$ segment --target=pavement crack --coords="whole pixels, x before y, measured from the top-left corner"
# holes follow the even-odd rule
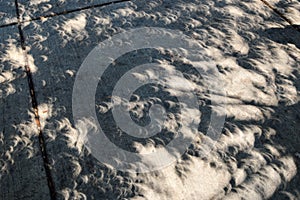
[[[17,25],[19,23],[17,22],[13,22],[11,23],[0,25],[0,29],[1,28]]]
[[[0,24],[0,28],[9,27],[7,26],[19,25],[17,24],[28,22],[40,20],[47,18],[49,18],[57,16],[63,15],[80,11],[89,9],[102,7],[111,5],[121,3],[127,2],[131,2],[133,0],[118,0],[116,1],[99,4],[88,6],[80,8],[68,10],[60,12],[55,13],[55,12],[48,14],[39,16],[24,20],[20,18],[19,10],[17,10],[18,21],[17,22],[13,22],[1,25]],[[18,5],[15,6],[18,7]]]
[[[51,172],[51,167],[48,156],[46,148],[46,144],[44,135],[43,134],[40,122],[40,118],[38,112],[38,105],[36,97],[35,92],[34,84],[32,74],[29,65],[27,53],[26,48],[24,33],[22,27],[22,23],[20,17],[19,9],[17,0],[15,0],[16,14],[17,14],[18,22],[18,27],[20,38],[21,46],[22,48],[25,61],[25,70],[27,77],[31,100],[32,102],[32,107],[34,111],[35,118],[35,122],[38,128],[38,137],[39,145],[42,156],[44,166],[47,180],[48,186],[50,193],[51,199],[54,200],[56,199],[56,194],[55,187],[53,179]]]
[[[129,2],[133,0],[118,0],[116,1],[108,2],[94,5],[82,7],[82,8],[73,9],[60,12],[47,14],[48,15],[43,15],[38,17],[32,18],[28,20],[24,20],[23,22],[27,22],[39,20],[46,18],[48,18],[63,15],[76,12],[85,10],[89,9],[102,7],[111,5],[120,3]]]
[[[276,8],[269,3],[265,0],[259,0],[262,2],[274,12],[285,21],[289,24],[295,29],[298,31],[300,31],[300,30],[299,26],[296,25],[288,18]]]

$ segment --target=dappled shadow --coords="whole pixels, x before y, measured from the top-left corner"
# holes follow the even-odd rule
[[[0,29],[0,47],[1,51],[0,58],[0,199],[49,199],[49,191],[43,163],[38,141],[38,132],[34,116],[31,105],[27,80],[24,70],[24,59],[21,48],[18,41],[18,31],[17,27],[13,26]]]
[[[284,15],[289,19],[290,19],[293,24],[300,24],[300,2],[297,0],[283,1],[285,0],[280,0],[278,1],[274,1],[275,5],[274,5],[276,9],[277,9]]]
[[[282,195],[299,197],[298,185],[300,180],[295,166],[300,164],[294,154],[299,151],[298,123],[299,63],[299,43],[298,36],[278,18],[259,1],[211,1],[190,0],[186,1],[138,1],[100,8],[87,10],[25,23],[23,27],[36,89],[43,132],[47,139],[47,148],[52,166],[52,173],[59,199],[87,198],[104,199],[140,198],[153,199],[197,199],[200,195],[203,199],[220,198],[254,198],[258,199],[275,198],[280,199]],[[225,105],[227,118],[220,139],[215,144],[206,134],[213,108],[210,99],[213,95],[191,76],[185,76],[198,90],[201,124],[194,141],[182,158],[164,169],[146,174],[120,172],[98,161],[85,147],[86,138],[75,127],[72,112],[72,91],[76,75],[81,64],[92,49],[102,41],[126,30],[145,26],[152,26],[181,31],[200,43],[203,53],[214,62],[221,78],[224,82],[226,95],[216,94],[219,106]],[[164,54],[158,49],[161,54],[155,56],[143,51],[142,56],[154,58],[157,63],[175,64],[172,55]],[[147,122],[144,112],[153,102],[146,98],[141,110],[132,110],[132,115],[135,121]],[[111,100],[110,93],[98,88],[96,99],[96,109],[100,110],[104,100]],[[177,65],[188,66],[192,61],[185,58],[179,58]],[[132,65],[132,60],[121,59],[120,66],[126,68]],[[141,88],[135,95],[147,95],[149,88]],[[157,101],[164,105],[164,98],[170,92],[161,94]],[[110,74],[119,73],[112,64]],[[106,121],[104,126],[111,128],[112,122]],[[133,99],[131,103],[134,109],[137,104]],[[118,131],[114,130],[110,134],[114,135]],[[29,11],[38,9],[32,6]],[[131,59],[137,59],[133,54]]]
[[[115,2],[118,0],[84,0],[86,1],[78,0],[57,0],[49,0],[33,1],[19,0],[18,3],[19,3],[20,13],[22,17],[24,20],[32,18],[38,18],[41,16],[49,16],[64,13],[66,13],[73,10],[79,10],[83,8],[90,7],[98,6],[104,4]]]
[[[15,2],[13,1],[0,0],[0,26],[6,25],[10,23],[16,23],[17,21],[16,10],[15,6]]]

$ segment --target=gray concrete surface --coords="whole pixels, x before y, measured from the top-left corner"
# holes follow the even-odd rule
[[[16,9],[14,0],[1,0],[0,3],[0,26],[3,25],[15,22],[17,22]]]
[[[42,129],[46,139],[46,146],[52,169],[52,174],[58,199],[200,199],[242,199],[267,199],[300,198],[299,159],[295,156],[299,151],[299,119],[300,33],[259,0],[243,1],[222,1],[180,0],[178,1],[139,1],[127,2],[75,12],[28,22],[22,24],[36,92]],[[83,145],[73,120],[72,107],[72,92],[75,78],[81,64],[92,49],[107,38],[129,29],[144,26],[151,26],[179,30],[200,42],[207,53],[218,65],[218,69],[226,84],[227,116],[222,137],[215,150],[205,157],[201,157],[197,153],[203,146],[196,142],[185,155],[185,159],[160,171],[147,174],[133,174],[116,171],[100,162],[91,155]],[[33,123],[27,82],[22,71],[14,73],[14,65],[18,65],[14,54],[4,53],[1,62],[3,69],[8,66],[6,77],[12,77],[12,86],[5,81],[1,82],[2,91],[14,90],[10,87],[17,87],[16,92],[2,96],[1,109],[4,117],[0,124],[5,143],[13,142],[17,139],[8,139],[12,132],[17,136],[16,127],[21,127],[26,141],[32,141],[24,147],[17,146],[12,152],[21,155],[29,148],[34,156],[30,159],[16,158],[16,171],[11,171],[8,175],[1,171],[0,198],[5,199],[47,199],[48,188],[36,137],[31,133],[37,131]],[[86,3],[79,2],[20,1],[20,7],[23,18],[28,19],[103,2],[93,1]],[[0,28],[2,49],[10,48],[8,42],[10,37],[19,37],[16,27]],[[97,103],[101,105],[101,97],[110,91],[100,90],[96,94]],[[3,156],[12,147],[4,145]],[[125,59],[122,65],[127,66],[133,62]],[[18,38],[12,43],[17,46]],[[112,126],[108,121],[107,126]],[[16,78],[17,74],[23,74]]]
[[[55,0],[48,0],[34,1],[20,0],[19,3],[20,8],[21,12],[20,12],[23,19],[37,18],[41,16],[45,16],[69,11],[78,9],[86,7],[90,7],[116,1],[117,0],[87,0],[89,1],[75,0],[68,1],[62,0],[57,1]]]
[[[0,58],[0,113],[0,166],[0,199],[50,199],[45,171],[39,147],[39,143],[37,137],[38,132],[34,119],[34,115],[31,109],[31,103],[26,75],[24,71],[24,67],[25,63],[23,54],[20,46],[18,30],[16,26],[5,27],[0,29],[0,47],[1,51]]]

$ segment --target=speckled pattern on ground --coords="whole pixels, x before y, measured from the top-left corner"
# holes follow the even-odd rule
[[[0,26],[12,23],[16,23],[17,21],[16,9],[15,2],[14,0],[0,0]]]
[[[289,19],[293,24],[300,25],[300,1],[298,0],[266,0],[266,2],[267,2],[275,8],[281,13]]]
[[[0,128],[0,199],[50,199],[49,191],[42,158],[39,148],[38,137],[38,132],[31,107],[31,103],[26,75],[24,71],[25,62],[22,50],[19,41],[19,34],[17,26],[11,26],[0,29],[0,48],[1,52],[0,59]]]
[[[254,199],[300,199],[300,177],[299,173],[300,159],[300,106],[299,102],[300,78],[300,32],[271,9],[260,0],[241,1],[237,0],[172,0],[128,1],[92,8],[93,5],[99,5],[109,2],[104,0],[70,1],[35,0],[31,1],[19,0],[20,20],[28,62],[34,84],[34,88],[28,86],[25,70],[25,57],[20,46],[21,41],[17,24],[0,28],[0,96],[0,199],[51,199],[47,180],[53,181],[57,199],[193,199]],[[204,127],[199,127],[199,135],[179,161],[161,170],[145,174],[120,172],[96,160],[84,146],[75,127],[72,111],[72,91],[76,75],[83,61],[92,49],[107,38],[130,29],[144,27],[158,27],[181,31],[199,42],[205,52],[216,64],[219,74],[224,80],[226,97],[219,97],[226,100],[226,118],[222,134],[211,153],[204,156],[198,153],[206,146],[202,141],[205,136]],[[45,146],[51,167],[51,174],[46,174],[37,136],[39,132],[31,104],[30,88],[35,91],[42,134],[46,140]],[[295,26],[299,23],[296,12],[300,1],[269,1],[268,2],[291,20]],[[3,7],[4,18],[0,18],[0,25],[8,24],[17,19],[14,2],[0,1],[0,12]],[[96,107],[101,105],[101,98],[109,91],[97,90],[96,97]],[[208,121],[209,105],[203,105],[201,120]],[[130,65],[132,59],[139,58],[134,55],[121,61],[123,66]],[[157,61],[166,62],[165,55],[156,54]],[[79,10],[90,5],[90,9]],[[107,122],[106,126],[110,127],[112,122]]]

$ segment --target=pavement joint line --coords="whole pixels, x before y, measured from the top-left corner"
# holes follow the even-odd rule
[[[19,23],[17,22],[11,22],[11,23],[0,25],[0,28],[2,28],[10,26],[17,25]]]
[[[30,95],[32,103],[32,107],[34,111],[35,118],[35,122],[38,128],[38,137],[40,150],[41,152],[44,165],[47,181],[50,194],[51,200],[56,200],[56,193],[53,179],[51,173],[51,169],[49,160],[48,155],[46,149],[46,145],[44,136],[42,131],[39,114],[38,113],[38,105],[35,93],[34,84],[31,71],[29,65],[27,53],[26,49],[24,33],[22,29],[22,24],[20,20],[20,16],[18,2],[19,1],[15,0],[16,14],[17,14],[18,22],[18,27],[20,38],[21,46],[23,53],[25,61],[25,66],[24,66],[27,77],[28,84],[30,92]]]
[[[0,25],[0,28],[16,25],[20,23],[24,23],[33,21],[42,20],[46,18],[50,18],[53,17],[67,14],[80,11],[89,9],[93,8],[102,7],[110,5],[115,4],[126,2],[130,2],[133,0],[118,0],[116,1],[108,2],[100,4],[93,5],[75,9],[68,10],[60,12],[55,13],[55,12],[45,15],[43,15],[36,17],[28,19],[23,20],[18,17],[18,22],[14,22],[2,25]],[[285,21],[291,25],[292,27],[298,31],[300,31],[300,27],[295,24],[288,18],[282,13],[277,9],[265,0],[259,0],[262,2],[274,12],[278,15]]]
[[[133,0],[118,0],[116,1],[108,2],[94,5],[82,7],[83,8],[78,8],[64,11],[55,13],[55,12],[45,15],[40,16],[38,17],[32,18],[28,20],[24,20],[23,22],[27,22],[39,20],[46,18],[50,18],[53,17],[67,14],[80,11],[96,8],[107,6],[115,4],[127,2],[131,2]]]
[[[270,4],[270,3],[265,0],[259,0],[262,2],[274,12],[278,15],[285,21],[290,24],[293,28],[300,32],[300,27],[295,24],[288,18],[276,8]]]
[[[24,20],[19,17],[21,16],[18,16],[18,22],[12,22],[7,24],[1,25],[0,24],[0,28],[16,25],[20,23],[24,23],[33,21],[42,20],[46,18],[51,18],[57,16],[63,15],[80,11],[96,8],[107,6],[115,4],[127,2],[131,2],[133,0],[118,0],[116,1],[108,2],[94,5],[82,7],[83,8],[78,8],[64,11],[55,13],[55,12],[47,14],[48,15],[42,15],[37,17],[29,18],[31,19],[26,19]]]

